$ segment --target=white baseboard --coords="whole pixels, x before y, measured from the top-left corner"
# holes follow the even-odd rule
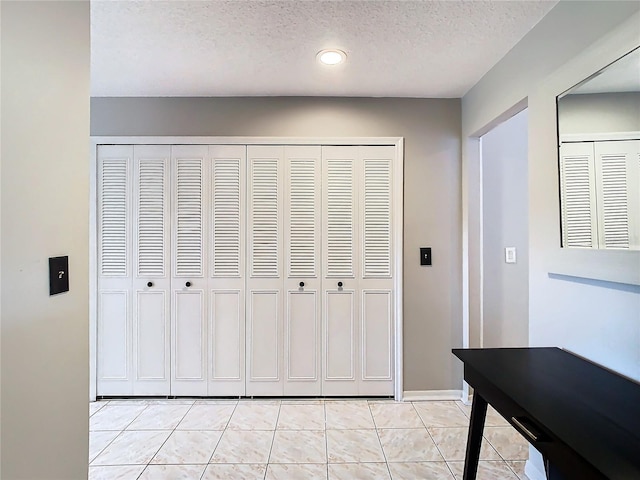
[[[525,469],[524,471],[529,480],[545,480],[547,479],[546,475],[544,471],[540,471],[535,464],[531,460],[527,460],[525,464]]]
[[[462,390],[429,390],[427,391],[407,391],[403,392],[403,401],[422,401],[445,400],[462,400]]]

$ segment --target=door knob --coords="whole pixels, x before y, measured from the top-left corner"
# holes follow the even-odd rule
[[[338,285],[339,288],[343,286],[343,282],[339,281],[337,285]]]
[[[188,280],[185,284],[186,287],[190,287],[191,286],[191,282],[189,281]]]
[[[304,285],[304,282],[300,282],[299,285],[299,287],[302,287],[300,288],[304,287],[305,283]]]
[[[147,283],[147,287],[151,287],[153,286],[153,282],[150,281]]]

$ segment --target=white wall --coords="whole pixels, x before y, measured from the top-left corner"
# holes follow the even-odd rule
[[[610,261],[612,257],[604,252],[580,252],[575,256],[559,249],[560,241],[555,96],[640,44],[640,2],[568,2],[562,1],[475,86],[463,97],[463,170],[466,174],[462,185],[469,185],[465,208],[469,212],[465,228],[469,235],[470,248],[480,242],[476,232],[479,220],[473,207],[478,200],[471,186],[479,182],[472,142],[465,139],[485,132],[518,104],[528,102],[529,110],[529,339],[532,346],[550,345],[567,348],[635,379],[640,379],[640,287],[616,283],[553,275],[554,271],[570,272],[584,264],[591,266],[609,279],[628,277],[629,270],[640,269],[639,257],[624,251],[628,260],[615,266]],[[479,279],[478,255],[469,257],[470,293],[477,295]],[[471,309],[470,314],[471,329],[479,317],[479,311]],[[472,297],[469,301],[473,308],[477,299]]]
[[[1,333],[2,456],[1,475],[3,479],[51,479],[78,480],[87,478],[88,440],[88,243],[89,76],[90,51],[88,2],[3,2],[1,6],[1,106],[2,132],[1,155]],[[70,292],[50,297],[48,287],[48,256],[69,255]]]
[[[626,92],[621,93],[586,94],[570,95],[561,98],[558,103],[558,122],[560,134],[600,133],[621,132],[640,132],[640,92]]]
[[[528,195],[527,154],[528,116],[525,110],[498,126],[482,137],[482,197],[483,233],[482,249],[483,257],[483,288],[482,347],[507,347],[526,346],[528,342]],[[513,264],[505,264],[505,250],[507,246],[516,248],[517,262]]]
[[[321,97],[184,98],[91,98],[91,135],[161,135],[327,137],[349,137],[400,136],[405,138],[404,177],[404,299],[404,391],[451,390],[459,388],[462,370],[450,349],[461,346],[462,327],[461,319],[460,148],[460,99],[339,98]],[[433,250],[433,267],[419,266],[419,250],[420,246],[431,246]]]
[[[571,332],[587,323],[602,324],[603,320],[595,311],[581,307],[583,297],[591,296],[592,285],[572,284],[549,276],[559,242],[558,186],[555,115],[555,96],[546,91],[549,80],[557,69],[567,69],[566,63],[592,49],[600,58],[571,67],[575,75],[585,77],[597,69],[595,65],[609,62],[601,48],[588,47],[608,34],[622,23],[626,23],[626,31],[631,31],[640,9],[640,4],[631,2],[561,2],[463,98],[463,140],[485,132],[528,97],[529,113],[529,157],[530,341],[539,344],[543,337],[546,343],[562,345],[569,340],[566,335],[538,335],[548,320],[538,315],[540,304],[553,305],[551,309],[557,325],[572,325],[566,331]],[[610,351],[609,356],[626,355],[625,367],[618,362],[614,362],[618,369],[636,372],[638,344],[630,343],[632,339],[619,332],[621,344],[628,347]],[[470,235],[470,247],[480,243],[478,235],[474,233],[480,220],[473,207],[479,203],[479,198],[470,195],[466,207],[470,213],[465,229]],[[473,151],[466,142],[463,146],[463,164],[470,186],[468,190],[473,195],[472,186],[480,181],[476,169]],[[597,285],[598,292],[611,291],[627,306],[624,315],[626,319],[637,318],[637,304],[626,301],[628,293],[616,290],[613,285],[606,289]],[[479,258],[471,256],[470,261],[470,289],[474,292],[473,283],[479,283]],[[610,52],[613,60],[621,49],[632,49],[633,37]],[[558,298],[554,305],[545,296],[546,289],[550,287]],[[471,310],[470,314],[472,326],[478,322],[479,312]],[[608,327],[616,332],[616,321]],[[543,59],[542,65],[533,59]],[[585,352],[588,356],[591,349],[587,347]],[[579,23],[571,20],[581,18]],[[576,84],[581,78],[574,78]]]

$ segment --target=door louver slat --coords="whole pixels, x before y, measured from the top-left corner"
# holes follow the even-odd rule
[[[604,243],[606,248],[629,248],[629,230],[626,165],[627,161],[624,155],[605,155],[602,158],[601,176],[603,209],[602,214],[603,219]]]
[[[177,276],[202,276],[203,237],[202,224],[202,160],[181,158],[176,160],[176,186],[177,190],[176,201],[176,256],[175,261]]]
[[[279,223],[278,204],[278,159],[253,159],[251,163],[251,182],[252,186],[251,201],[252,236],[251,241],[251,275],[255,277],[279,277],[279,242],[278,227]]]
[[[326,276],[343,276],[352,277],[354,273],[353,257],[354,239],[353,180],[353,160],[327,160],[327,210],[326,214],[327,222],[326,228],[327,244],[327,255]]]
[[[317,254],[316,237],[316,204],[317,200],[315,194],[315,159],[296,159],[291,162],[290,173],[290,229],[289,233],[290,243],[289,247],[290,251],[289,272],[289,277],[316,277],[316,258]]]
[[[101,177],[100,234],[100,272],[102,276],[121,277],[127,276],[127,258],[128,250],[127,245],[128,175],[128,158],[107,158],[102,160]]]
[[[240,269],[241,237],[240,210],[241,206],[240,163],[239,159],[215,159],[213,169],[213,277],[237,277],[241,275]]]
[[[390,186],[391,166],[389,160],[365,160],[364,167],[364,270],[364,277],[391,277],[391,193]]]
[[[140,159],[138,166],[139,186],[137,220],[137,250],[138,257],[137,274],[141,277],[165,277],[165,220],[166,216],[165,211],[166,200],[165,195],[165,187],[166,171],[164,159]]]
[[[591,200],[592,190],[590,178],[590,156],[577,155],[575,156],[564,156],[562,160],[562,179],[564,184],[563,213],[563,229],[566,247],[584,247],[589,248],[593,246]]]

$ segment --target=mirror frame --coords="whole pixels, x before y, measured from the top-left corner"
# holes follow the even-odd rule
[[[547,267],[548,273],[573,277],[632,285],[640,285],[640,250],[574,249],[561,247],[561,225],[559,175],[559,147],[557,105],[557,97],[639,46],[640,40],[635,15],[631,19],[548,76],[545,82],[541,83],[530,99],[530,106],[537,105],[536,124],[544,128],[544,142],[535,147],[541,158],[552,158],[554,162],[545,163],[545,172],[551,179],[553,164],[555,185],[549,185],[549,190],[553,189],[556,215],[554,219],[555,224],[545,223],[543,228],[548,236],[553,237],[554,245]],[[549,199],[547,207],[551,208]]]

